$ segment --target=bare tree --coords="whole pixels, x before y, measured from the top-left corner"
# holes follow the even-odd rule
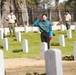
[[[59,19],[59,24],[63,23],[62,22],[61,11],[60,7],[59,0],[55,0],[55,4],[57,12],[58,18],[59,18],[58,21]]]

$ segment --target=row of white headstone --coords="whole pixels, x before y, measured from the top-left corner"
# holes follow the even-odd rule
[[[44,59],[45,60],[46,74],[47,75],[63,75],[62,61],[62,57],[61,52],[59,49],[49,49],[48,50],[47,45],[44,41],[42,44],[41,42],[40,49],[40,55],[41,59]],[[4,51],[0,50],[0,75],[5,75],[4,66],[4,57],[3,52]],[[74,60],[76,60],[76,42],[74,42]]]
[[[3,48],[6,50],[8,50],[8,40],[9,39],[5,38],[2,37],[3,33],[1,31],[1,35],[0,33],[1,37],[2,41],[3,39]],[[28,41],[27,40],[23,40],[22,42],[22,46],[23,52],[28,52]],[[21,42],[21,33],[20,32],[16,32],[16,37],[17,41]]]
[[[67,29],[67,36],[68,38],[72,38],[72,32],[70,28],[68,31]],[[21,36],[20,32],[16,32],[16,34],[18,37],[17,36],[18,41],[21,41]],[[3,39],[3,30],[0,30],[0,39]],[[26,28],[26,32],[28,32],[27,27]],[[6,30],[4,31],[6,32]],[[6,33],[6,34],[7,34],[8,33]]]
[[[63,31],[65,30],[65,26],[63,25],[64,24],[60,25],[60,30]],[[76,32],[76,24],[74,29],[75,29]]]
[[[28,52],[28,41],[27,40],[23,40],[22,43],[22,48],[23,52],[29,53]],[[8,50],[8,40],[9,39],[5,38],[3,40],[3,48],[6,50]]]
[[[7,28],[0,28],[0,31],[1,29],[6,36],[8,32]],[[29,30],[28,26],[24,26],[24,29],[23,29],[27,34],[29,31]],[[60,30],[63,31],[65,30],[65,26],[63,25],[64,24],[60,25]],[[75,29],[76,32],[76,24],[74,29]],[[39,32],[39,29],[36,30]],[[33,31],[33,26],[32,29]],[[36,28],[36,27],[35,26],[35,28]]]
[[[8,39],[7,38],[3,38],[3,33],[0,29],[0,39],[3,39],[3,48],[6,50],[8,50]],[[23,40],[22,44],[23,52],[27,52],[28,50],[28,41],[27,40]],[[59,38],[59,42],[60,46],[66,47],[65,46],[65,42],[64,35],[60,35]],[[16,37],[17,41],[21,42],[21,33],[20,32],[16,32]],[[68,38],[72,38],[72,34],[71,30],[67,30],[67,36]],[[25,45],[25,46],[24,47],[24,45]],[[26,49],[26,50],[25,51],[25,49]]]
[[[1,35],[2,33],[4,34],[7,35],[9,31],[8,28],[0,28]],[[29,29],[28,26],[24,26],[24,28],[21,30],[24,31],[25,33],[28,33],[29,32]],[[18,29],[17,30],[15,29],[15,32],[20,32],[20,31],[18,31]],[[35,30],[39,32],[40,32],[39,29]],[[33,27],[31,27],[33,31],[34,28]],[[19,28],[19,30],[21,29]],[[36,28],[36,27],[35,27]]]
[[[3,39],[3,45],[4,49],[8,50],[8,42],[7,38],[3,38],[3,33],[0,29],[0,39]],[[59,40],[60,46],[66,47],[65,46],[65,42],[64,35],[60,35]],[[16,37],[17,41],[21,42],[21,33],[20,32],[16,32]],[[72,34],[71,30],[67,30],[67,38],[72,38]]]

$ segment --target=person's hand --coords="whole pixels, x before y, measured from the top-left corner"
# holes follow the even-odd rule
[[[8,21],[8,19],[5,20]]]
[[[15,27],[17,27],[17,23],[15,23]]]
[[[48,39],[49,41],[52,40],[52,37],[49,37]]]
[[[41,21],[44,19],[42,17],[38,19]]]

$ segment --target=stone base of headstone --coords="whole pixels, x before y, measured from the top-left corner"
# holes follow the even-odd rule
[[[0,75],[5,75],[4,68],[4,57],[3,52],[4,51],[0,50]]]
[[[8,50],[8,39],[7,38],[3,38],[3,48],[6,50]]]
[[[62,23],[61,27],[61,31],[64,31],[64,25]]]
[[[74,42],[74,59],[76,62],[76,42]]]
[[[23,52],[29,53],[28,52],[28,41],[27,40],[23,40],[22,42],[22,46]]]
[[[21,42],[21,33],[20,32],[16,32],[16,37],[17,41]]]
[[[67,29],[67,38],[72,38],[72,32],[70,28],[68,31]]]
[[[46,75],[63,75],[62,66],[62,58],[61,51],[57,49],[52,49],[50,50],[49,50],[45,52],[45,61],[46,71]]]
[[[60,35],[59,37],[59,41],[60,45],[61,46],[65,47],[65,44],[64,35]]]
[[[45,51],[49,50],[48,49],[47,44],[46,42],[42,42],[40,45],[40,55],[41,59],[45,59]]]

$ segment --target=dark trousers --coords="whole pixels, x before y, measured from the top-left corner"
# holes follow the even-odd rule
[[[66,28],[67,30],[70,29],[70,22],[68,21],[64,22],[66,23]]]
[[[46,42],[48,46],[48,49],[50,49],[50,41],[48,40],[49,36],[49,33],[43,32],[41,32],[41,40],[42,42]]]

